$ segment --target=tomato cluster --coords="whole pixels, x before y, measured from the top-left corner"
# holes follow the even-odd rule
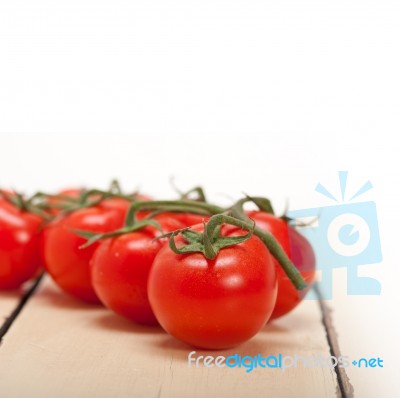
[[[315,257],[309,242],[282,218],[275,216],[263,198],[244,198],[228,210],[206,202],[204,196],[196,200],[183,196],[177,201],[157,201],[138,194],[126,195],[109,191],[71,189],[63,191],[56,195],[37,195],[27,200],[14,192],[0,191],[0,289],[16,288],[45,269],[62,290],[74,297],[89,303],[101,303],[116,313],[138,323],[149,325],[159,325],[174,337],[193,346],[210,349],[229,348],[250,339],[270,320],[285,315],[301,302],[313,282],[315,270]],[[259,206],[257,211],[244,211],[243,204],[250,200]]]

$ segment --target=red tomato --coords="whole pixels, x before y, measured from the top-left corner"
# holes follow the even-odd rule
[[[216,257],[210,261],[202,253],[176,254],[166,244],[158,253],[151,268],[148,283],[149,301],[156,317],[163,328],[174,337],[188,344],[207,349],[220,349],[232,347],[251,338],[265,325],[271,315],[275,302],[277,289],[275,269],[271,255],[259,238],[253,235],[250,239],[237,245],[221,249]],[[224,236],[237,236],[245,234],[242,230],[228,226],[223,226],[220,233]],[[176,240],[178,246],[184,242],[183,236],[178,236]],[[196,225],[192,230],[203,231],[203,225]]]
[[[149,304],[147,292],[147,285],[148,275],[154,259],[156,255],[165,242],[160,240],[153,241],[160,232],[150,225],[141,230],[118,236],[103,241],[93,255],[91,262],[91,272],[92,284],[96,293],[104,305],[118,314],[141,324],[154,325],[158,323]],[[164,215],[160,215],[155,217],[165,232],[168,232],[185,227],[176,220]]]
[[[0,201],[0,289],[10,289],[19,287],[21,284],[37,275],[41,267],[39,245],[40,227],[43,221],[39,216],[21,210],[2,198]]]
[[[85,243],[85,239],[75,234],[72,230],[83,230],[98,233],[109,232],[122,227],[126,213],[129,207],[129,202],[122,199],[107,199],[96,206],[81,209],[55,220],[45,229],[43,239],[45,267],[56,283],[65,291],[75,297],[90,303],[98,303],[99,300],[91,284],[89,263],[92,256],[99,243],[96,243],[84,249],[78,248]]]
[[[304,237],[293,228],[287,224],[287,222],[271,214],[260,211],[251,211],[246,214],[253,220],[259,228],[270,232],[278,241],[287,255],[302,275],[308,285],[305,289],[298,291],[287,276],[278,262],[274,259],[277,270],[278,288],[278,294],[275,307],[270,320],[283,316],[288,313],[300,303],[310,288],[314,279],[315,273],[315,256],[312,247],[305,237]]]

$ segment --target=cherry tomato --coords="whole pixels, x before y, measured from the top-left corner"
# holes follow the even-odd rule
[[[160,233],[156,228],[149,226],[141,230],[114,237],[103,241],[93,255],[91,262],[91,272],[92,284],[96,293],[104,305],[118,314],[141,324],[154,325],[158,323],[149,304],[147,292],[147,285],[148,275],[154,259],[156,255],[166,241],[154,240]],[[154,218],[166,233],[185,227],[176,220],[163,214]]]
[[[21,284],[37,275],[42,265],[40,257],[39,244],[40,228],[42,224],[42,219],[37,215],[21,210],[3,198],[0,201],[0,289],[9,289],[18,288]]]
[[[72,230],[83,230],[98,233],[109,232],[122,227],[126,213],[129,207],[129,201],[114,198],[105,200],[95,206],[81,209],[55,220],[44,230],[43,245],[45,267],[53,279],[64,291],[77,298],[90,303],[100,303],[91,283],[89,263],[92,256],[99,243],[94,244],[86,248],[78,248],[85,243],[85,239],[75,234]]]
[[[300,303],[310,288],[314,279],[315,273],[315,256],[312,247],[305,237],[300,234],[285,221],[271,214],[260,211],[251,211],[246,214],[254,220],[257,226],[262,229],[270,232],[278,241],[287,255],[302,275],[308,285],[305,289],[299,291],[295,288],[290,280],[277,261],[273,259],[277,269],[278,289],[278,294],[274,310],[271,317],[271,320],[282,316],[288,313]]]
[[[148,287],[149,300],[154,313],[160,324],[169,334],[190,345],[207,349],[220,349],[232,347],[249,339],[257,333],[267,322],[274,307],[277,290],[275,268],[271,255],[259,238],[253,235],[250,239],[237,245],[221,249],[215,258],[209,261],[202,253],[176,254],[166,244],[158,253],[149,274]],[[222,226],[221,236],[236,236],[243,235],[245,231],[229,226]],[[178,246],[186,241],[179,235],[176,240]],[[191,228],[196,231],[203,231],[203,225],[198,225]]]

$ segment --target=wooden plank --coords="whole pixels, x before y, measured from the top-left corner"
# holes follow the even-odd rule
[[[84,305],[60,293],[47,279],[24,310],[9,332],[0,350],[0,390],[2,398],[47,397],[160,397],[240,397],[248,395],[278,397],[337,397],[337,381],[335,372],[328,367],[298,367],[284,370],[279,369],[257,368],[247,374],[244,368],[212,368],[188,366],[188,353],[195,350],[178,342],[160,330],[136,325],[114,315],[105,309]],[[219,355],[274,355],[329,356],[330,352],[317,301],[306,301],[290,315],[266,327],[250,341],[234,349],[208,352],[196,350],[196,356],[213,354],[214,358]]]
[[[43,276],[39,276],[36,280],[30,281],[26,283],[19,289],[8,291],[0,291],[0,343],[12,324],[23,308],[26,302],[34,292],[39,284]]]
[[[327,302],[332,311],[331,316],[333,320],[338,343],[342,355],[349,357],[351,361],[363,358],[369,359],[380,357],[383,361],[383,367],[366,367],[364,362],[346,368],[346,373],[355,392],[354,397],[373,398],[380,396],[385,397],[400,397],[400,386],[396,364],[398,360],[399,350],[396,344],[399,334],[398,320],[389,309],[393,306],[393,295],[388,295],[387,291],[397,292],[396,277],[386,280],[379,272],[383,272],[375,265],[365,266],[359,274],[372,277],[384,282],[383,287],[387,289],[380,295],[373,296],[363,295],[348,295],[347,290],[347,269],[333,270],[333,299]]]

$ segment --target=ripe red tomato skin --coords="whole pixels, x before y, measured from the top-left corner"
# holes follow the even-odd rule
[[[278,289],[278,293],[275,307],[270,319],[271,321],[285,315],[296,307],[303,299],[309,290],[314,280],[315,272],[315,256],[312,247],[308,241],[285,221],[271,214],[260,211],[250,211],[246,214],[255,221],[256,225],[260,228],[270,232],[277,240],[281,245],[285,252],[302,275],[308,285],[306,289],[299,291],[295,288],[277,261],[274,258],[274,262],[277,269]]]
[[[150,226],[143,229],[103,241],[94,253],[91,262],[91,281],[97,295],[105,306],[118,314],[135,322],[146,325],[159,325],[149,304],[147,292],[147,285],[148,275],[154,259],[158,252],[166,241],[153,240],[160,232]],[[165,232],[183,228],[182,224],[175,220],[164,215],[155,217]]]
[[[78,248],[85,243],[85,239],[75,234],[72,230],[83,230],[101,233],[112,231],[121,227],[123,224],[126,212],[129,207],[129,201],[109,199],[102,202],[97,206],[81,209],[55,220],[44,230],[43,241],[43,255],[46,269],[58,286],[71,295],[86,302],[96,304],[100,302],[91,284],[90,271],[89,263],[94,252],[100,243],[96,243],[84,249]]]
[[[238,245],[222,249],[214,260],[208,260],[200,253],[177,255],[166,244],[158,253],[151,268],[148,283],[149,301],[160,324],[169,334],[190,345],[207,349],[223,349],[235,346],[251,338],[263,327],[268,320],[274,307],[277,289],[275,270],[271,255],[259,239],[255,236]],[[225,236],[243,235],[244,231],[224,226],[221,233]],[[200,232],[204,226],[198,225],[192,228]],[[182,244],[183,238],[178,236],[177,245]]]
[[[39,243],[40,239],[40,228],[43,221],[39,216],[20,210],[3,199],[0,202],[0,289],[13,289],[18,288],[21,284],[37,275],[42,267],[42,263],[40,257]]]

